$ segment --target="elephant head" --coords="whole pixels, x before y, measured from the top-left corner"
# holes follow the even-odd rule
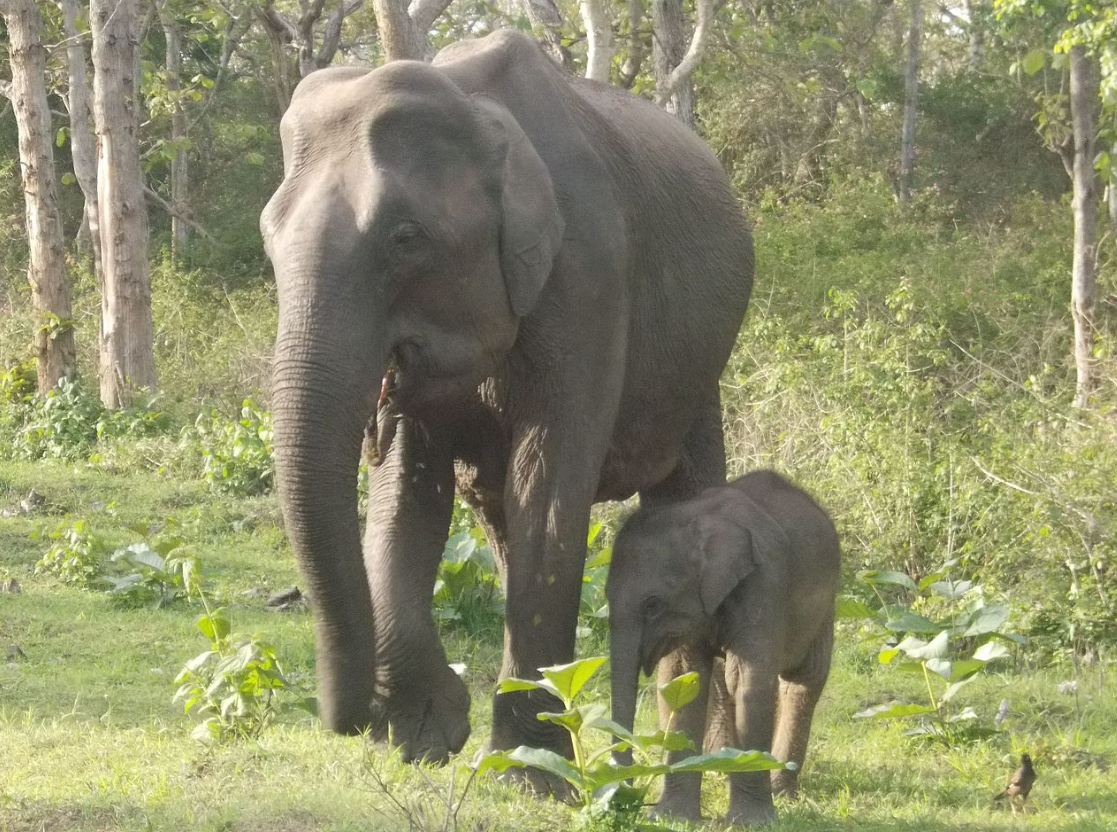
[[[610,612],[613,719],[632,730],[640,670],[650,676],[657,662],[680,645],[712,640],[717,611],[728,596],[754,569],[752,534],[727,503],[735,498],[723,489],[711,489],[692,501],[660,508],[641,510],[627,522],[616,540],[606,589]]]
[[[547,168],[509,111],[492,99],[466,95],[436,68],[417,62],[396,62],[370,72],[342,69],[316,71],[299,85],[281,125],[285,177],[261,215],[261,229],[278,286],[279,322],[274,359],[272,400],[279,488],[287,532],[315,600],[319,700],[324,724],[341,733],[366,728],[374,680],[373,604],[362,559],[356,488],[362,438],[383,392],[401,413],[419,418],[449,400],[467,395],[498,369],[516,339],[521,321],[536,305],[561,245],[563,225]]]

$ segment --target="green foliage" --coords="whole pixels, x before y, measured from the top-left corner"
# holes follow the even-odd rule
[[[36,362],[31,358],[23,360],[13,360],[0,375],[0,400],[6,408],[20,405],[30,400],[34,397],[37,387],[37,375]]]
[[[871,707],[854,714],[855,718],[876,719],[920,717],[920,724],[904,733],[910,736],[931,739],[948,747],[989,737],[998,729],[982,722],[972,706],[959,707],[957,696],[962,689],[976,679],[990,663],[1009,656],[1008,644],[1024,642],[1022,638],[1003,630],[1011,614],[1007,605],[987,602],[983,588],[971,580],[953,580],[950,570],[958,561],[952,561],[916,582],[906,574],[892,571],[866,570],[858,574],[861,581],[871,588],[878,602],[876,609],[852,598],[839,605],[839,617],[860,619],[873,631],[887,638],[878,655],[879,662],[903,672],[921,674],[926,684],[928,703],[891,703]]]
[[[125,574],[117,576],[105,575],[104,579],[109,585],[108,593],[116,603],[126,606],[138,606],[149,605],[157,609],[170,605],[189,596],[191,587],[200,585],[202,581],[201,564],[197,557],[185,553],[183,539],[165,532],[153,539],[149,528],[141,525],[131,529],[149,540],[134,543],[115,552],[111,558],[112,563],[124,568]]]
[[[203,594],[198,593],[207,611],[196,620],[197,629],[209,642],[209,648],[188,661],[174,680],[179,686],[173,701],[182,702],[185,713],[193,712],[203,718],[192,733],[197,740],[224,741],[257,737],[266,729],[278,711],[278,694],[289,687],[278,660],[275,648],[254,634],[234,633],[224,609],[210,610]],[[187,586],[191,592],[196,586],[188,577]]]
[[[468,530],[456,533],[449,538],[445,546],[434,588],[434,612],[437,619],[460,623],[467,631],[475,633],[483,629],[501,629],[503,616],[503,598],[492,552],[485,541],[483,531],[476,525]]]
[[[102,438],[133,438],[150,435],[165,430],[169,423],[168,416],[156,407],[157,398],[148,399],[138,396],[129,407],[119,410],[107,410],[95,395],[75,380],[63,379],[45,395],[29,394],[26,369],[14,368],[5,376],[7,389],[20,392],[0,399],[0,437],[7,436],[7,446],[3,452],[17,459],[57,458],[71,460],[88,459],[94,452]]]
[[[265,410],[251,397],[242,403],[238,418],[230,419],[213,407],[198,416],[192,428],[183,432],[183,443],[197,449],[203,459],[203,478],[212,488],[225,493],[248,495],[265,493],[273,487],[275,473],[272,446],[273,433],[270,413]]]
[[[657,828],[638,822],[646,793],[655,778],[673,772],[732,772],[776,769],[786,767],[766,752],[723,749],[713,754],[699,754],[668,764],[666,752],[694,748],[684,735],[670,730],[675,713],[698,695],[700,682],[696,673],[685,674],[661,686],[659,690],[672,712],[666,729],[650,735],[637,735],[607,718],[605,706],[597,703],[575,704],[586,684],[605,662],[605,657],[595,657],[541,669],[542,679],[534,681],[510,678],[501,681],[499,692],[542,690],[560,699],[565,711],[538,714],[538,719],[558,725],[569,733],[575,755],[572,762],[549,750],[520,746],[513,750],[490,753],[477,762],[476,772],[491,770],[501,772],[514,767],[532,767],[566,782],[573,788],[581,805],[581,828],[608,829]],[[635,752],[639,762],[621,765],[610,758],[614,752]],[[594,749],[590,744],[591,731],[606,737],[606,745]]]
[[[88,521],[80,519],[69,526],[59,526],[50,533],[50,537],[54,542],[46,553],[37,563],[35,569],[36,573],[53,575],[65,583],[87,589],[93,587],[101,578],[106,547],[102,539],[93,532]]]

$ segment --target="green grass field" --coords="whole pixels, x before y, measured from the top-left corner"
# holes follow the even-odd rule
[[[100,592],[76,590],[31,571],[50,543],[45,535],[66,519],[83,517],[114,546],[133,541],[128,525],[176,517],[192,552],[203,560],[212,596],[228,608],[234,629],[262,632],[276,647],[290,678],[312,684],[313,640],[308,611],[275,613],[264,606],[266,596],[299,582],[273,499],[216,497],[197,482],[42,462],[0,464],[0,509],[11,507],[34,486],[47,500],[36,513],[0,516],[0,578],[16,578],[21,592],[0,596],[0,681],[0,830],[406,830],[409,823],[376,780],[399,802],[428,812],[427,828],[442,829],[436,794],[447,793],[452,771],[403,766],[381,747],[369,748],[362,739],[332,737],[306,711],[286,711],[260,739],[210,747],[191,738],[194,719],[171,701],[181,664],[206,647],[193,622],[200,611],[195,603],[157,610],[119,610]],[[781,805],[777,830],[903,830],[1117,830],[1117,789],[1112,768],[1117,762],[1117,691],[1097,667],[1082,667],[1077,696],[1057,690],[1058,683],[1075,677],[1071,667],[1027,671],[1021,658],[967,687],[965,697],[986,720],[1006,697],[1012,710],[1001,734],[979,744],[950,749],[917,743],[903,736],[904,723],[856,721],[850,715],[868,705],[920,694],[921,680],[877,664],[876,641],[863,641],[848,624],[841,630],[835,667],[815,724],[814,740],[798,803]],[[457,819],[461,830],[547,830],[572,828],[574,813],[554,801],[535,800],[488,778],[473,785]],[[473,734],[458,762],[468,761],[484,741],[501,646],[497,632],[478,637],[451,628],[445,633],[450,660],[465,662],[473,696]],[[1023,818],[992,802],[1022,750],[1032,752],[1039,774],[1030,812]],[[706,813],[714,817],[725,811],[726,791],[722,778],[707,778]],[[607,672],[592,681],[590,698],[607,702]],[[579,646],[582,655],[602,654],[607,646],[591,637]],[[647,701],[641,719],[652,722]],[[454,773],[459,792],[465,775]]]

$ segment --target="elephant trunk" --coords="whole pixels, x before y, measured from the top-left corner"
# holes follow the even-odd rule
[[[613,625],[611,629],[611,696],[613,721],[629,731],[633,731],[639,682],[640,664],[640,639],[627,637],[624,629]],[[632,751],[624,751],[615,753],[615,760],[622,765],[632,764]]]
[[[330,730],[351,735],[369,728],[375,657],[372,601],[363,559],[358,511],[357,476],[364,428],[372,413],[379,381],[387,361],[387,350],[364,342],[368,328],[348,319],[354,316],[337,309],[314,309],[321,304],[306,303],[298,318],[282,314],[275,356],[272,397],[278,486],[287,534],[308,586],[315,617],[319,712],[323,722]],[[325,319],[328,333],[319,332]]]

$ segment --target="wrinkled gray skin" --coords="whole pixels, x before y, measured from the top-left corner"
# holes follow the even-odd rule
[[[335,732],[391,734],[406,758],[440,760],[461,748],[469,733],[467,688],[450,668],[430,612],[431,595],[457,489],[477,511],[497,558],[507,597],[503,676],[537,676],[537,668],[572,659],[589,508],[595,500],[622,499],[638,491],[649,502],[687,497],[725,477],[717,381],[741,325],[751,288],[753,256],[749,231],[718,162],[696,135],[648,101],[562,73],[526,35],[502,32],[449,47],[430,64],[401,61],[370,71],[335,67],[303,79],[281,124],[285,178],[262,214],[261,227],[278,285],[280,314],[272,384],[278,479],[286,529],[315,603],[318,691],[321,719]],[[546,697],[518,693],[494,698],[491,746],[527,744],[567,751],[563,734],[534,716],[557,705]],[[365,434],[373,463],[364,544],[358,518],[357,471]],[[379,408],[381,381],[389,367],[399,370]]]
[[[839,543],[832,521],[810,496],[774,472],[760,471],[705,491],[691,500],[664,507],[640,510],[626,524],[615,543],[607,589],[610,610],[613,719],[624,727],[632,728],[640,668],[648,675],[659,661],[660,682],[693,670],[700,674],[701,694],[677,714],[675,725],[698,746],[713,750],[723,747],[769,751],[781,760],[803,764],[814,709],[829,673],[833,639],[833,610],[839,575]],[[775,818],[772,790],[795,796],[797,771],[731,773],[729,821],[758,824]],[[701,773],[668,776],[657,812],[699,820]],[[660,702],[661,725],[668,714]],[[694,752],[675,752],[674,760]]]

